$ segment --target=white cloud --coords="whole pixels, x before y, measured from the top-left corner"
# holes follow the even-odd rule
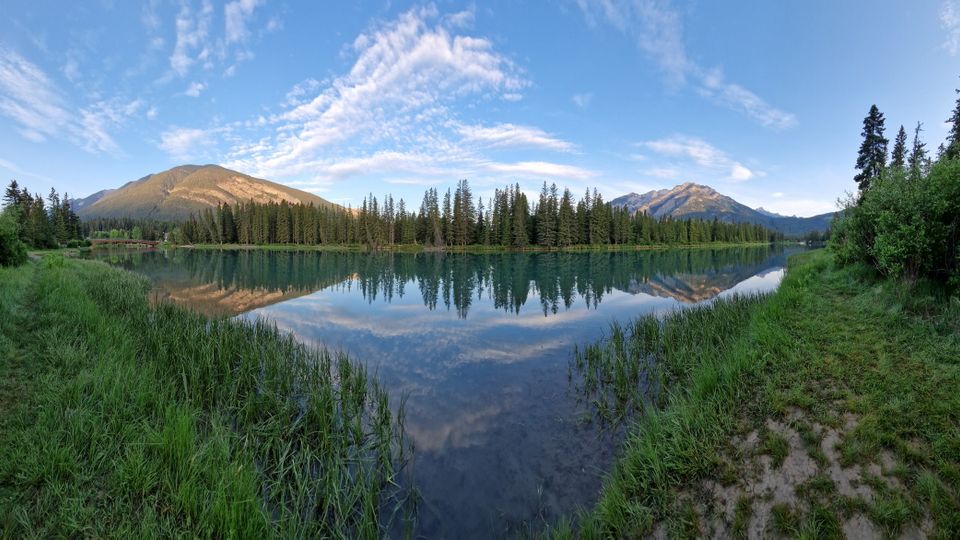
[[[679,135],[663,139],[643,142],[639,145],[664,156],[686,158],[700,167],[712,172],[725,172],[727,180],[739,182],[749,180],[758,174],[740,163],[732,159],[724,152],[711,145],[704,140],[693,137]]]
[[[158,114],[158,110],[156,106],[153,106],[148,109],[146,113],[146,117],[151,120],[155,119],[156,118]]]
[[[508,163],[488,162],[485,166],[486,170],[495,173],[511,175],[544,177],[558,180],[571,179],[588,179],[594,176],[593,172],[579,167],[539,161],[524,161],[526,162]]]
[[[120,148],[110,135],[110,131],[114,128],[121,126],[141,109],[143,102],[139,99],[127,102],[116,99],[96,103],[80,111],[80,125],[86,140],[84,145],[85,149],[91,152],[102,152],[114,154],[120,154]]]
[[[782,192],[775,192],[770,195],[775,198],[780,198],[784,196],[784,193]]]
[[[586,109],[591,104],[593,97],[593,93],[588,92],[586,93],[575,94],[572,98],[572,100],[576,106],[582,109]]]
[[[159,146],[173,158],[182,161],[189,161],[206,155],[215,144],[215,136],[224,130],[219,128],[205,129],[172,127],[161,134],[161,141]]]
[[[780,110],[771,106],[754,93],[739,85],[725,82],[723,77],[719,70],[714,70],[710,73],[702,77],[700,90],[701,94],[728,108],[742,113],[754,120],[762,126],[776,130],[782,130],[795,126],[797,122],[795,115]]]
[[[535,127],[521,126],[508,123],[487,127],[480,125],[462,125],[457,128],[458,133],[466,140],[493,147],[533,147],[561,151],[570,151],[574,148],[571,143],[558,139]]]
[[[184,92],[185,95],[191,97],[198,97],[205,88],[205,84],[197,82],[192,82]]]
[[[66,138],[90,152],[119,153],[119,148],[110,134],[110,130],[124,124],[127,119],[137,113],[143,104],[140,100],[126,101],[116,98],[97,102],[77,111],[73,110],[47,75],[39,68],[14,51],[0,48],[0,115],[5,116],[17,124],[22,135],[29,140],[40,143],[50,138]]]
[[[213,6],[209,0],[203,0],[200,10],[194,13],[189,4],[183,3],[176,19],[176,40],[173,53],[170,58],[170,66],[177,75],[184,76],[196,62],[206,63],[211,61],[214,45],[209,40],[209,29],[213,15]]]
[[[19,125],[21,134],[28,139],[38,142],[44,141],[47,137],[56,135],[71,122],[71,115],[67,110],[63,99],[52,82],[43,71],[15,52],[5,49],[0,49],[0,114],[9,118]]]
[[[231,164],[268,178],[309,174],[337,177],[390,167],[408,171],[415,166],[419,171],[428,162],[433,170],[446,170],[458,161],[476,158],[452,139],[454,129],[461,124],[445,105],[458,100],[514,99],[528,84],[513,61],[494,50],[491,40],[460,34],[459,29],[470,21],[468,16],[440,17],[433,6],[406,11],[394,21],[377,25],[354,39],[351,50],[356,56],[350,71],[323,84],[309,79],[293,87],[286,97],[287,110],[267,119],[275,134],[269,149],[255,152],[233,152]],[[517,126],[513,133],[501,128],[500,136],[535,144],[566,148],[566,144],[535,128]],[[504,142],[491,139],[496,133],[481,130],[467,131],[480,138],[486,137],[485,145]],[[367,147],[388,146],[371,155],[357,155],[356,143]]]
[[[604,0],[598,3],[587,0],[576,0],[591,27],[603,21],[636,40],[639,49],[648,55],[664,73],[670,85],[679,87],[685,84],[688,78],[693,78],[697,83],[699,93],[725,107],[744,114],[765,127],[776,130],[793,127],[797,123],[795,115],[776,108],[751,91],[738,84],[725,82],[718,70],[706,70],[688,57],[684,43],[682,19],[679,12],[672,7],[670,0]]]
[[[946,0],[942,3],[939,15],[941,26],[947,33],[947,39],[942,46],[948,51],[951,56],[955,56],[960,49],[960,4],[955,0]]]
[[[225,24],[225,35],[227,44],[245,41],[249,37],[249,32],[247,28],[247,23],[252,16],[255,9],[264,2],[261,0],[235,0],[226,4],[224,8]]]

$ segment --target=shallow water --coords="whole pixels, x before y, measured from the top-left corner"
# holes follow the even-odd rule
[[[772,291],[782,279],[786,257],[797,248],[752,247],[744,248],[587,253],[423,254],[175,250],[171,251],[94,251],[92,256],[146,275],[153,285],[153,298],[171,300],[213,316],[265,317],[304,342],[346,351],[354,359],[366,363],[388,390],[395,404],[405,398],[406,432],[414,447],[413,480],[422,497],[416,532],[431,537],[494,536],[541,529],[544,523],[596,502],[604,472],[611,467],[623,433],[590,421],[589,407],[579,401],[567,375],[573,347],[602,337],[611,322],[707,302],[724,295]]]

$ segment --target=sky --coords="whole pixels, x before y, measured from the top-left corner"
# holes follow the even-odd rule
[[[863,118],[874,102],[886,116],[889,140],[902,123],[910,131],[923,121],[922,137],[933,150],[943,141],[960,82],[960,0],[726,2],[655,0],[585,0],[404,3],[393,1],[324,2],[255,0],[42,1],[6,0],[0,22],[0,174],[45,195],[51,187],[79,198],[183,163],[213,163],[311,192],[344,205],[358,206],[365,195],[390,193],[416,208],[426,188],[447,189],[464,177],[485,200],[496,187],[517,183],[531,195],[546,181],[580,194],[595,186],[605,199],[693,182],[705,184],[748,205],[791,215],[811,215],[835,210],[837,198],[854,189],[854,167]]]

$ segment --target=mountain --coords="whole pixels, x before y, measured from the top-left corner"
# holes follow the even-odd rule
[[[759,213],[769,217],[789,217],[782,214],[780,214],[773,212],[767,210],[762,207],[757,207],[759,208],[754,209]]]
[[[262,203],[287,201],[292,204],[300,203],[331,207],[336,205],[315,195],[214,165],[183,165],[130,182],[119,188],[100,191],[86,198],[72,201],[75,210],[81,218],[105,217],[110,218],[122,217],[147,218],[162,220],[182,220],[207,208],[213,208],[222,203],[234,204],[250,201]]]
[[[680,219],[692,219],[697,218],[711,220],[715,218],[725,222],[739,222],[759,224],[790,236],[801,236],[814,231],[825,231],[829,226],[834,214],[830,213],[805,218],[784,216],[761,209],[755,210],[707,186],[691,183],[686,183],[670,189],[652,191],[642,194],[631,193],[611,200],[611,206],[628,208],[632,213],[645,212],[656,218],[670,217]]]

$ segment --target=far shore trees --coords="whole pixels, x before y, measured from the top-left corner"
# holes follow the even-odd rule
[[[780,241],[783,235],[758,225],[699,219],[654,218],[644,213],[635,213],[606,203],[596,190],[588,190],[583,200],[575,202],[568,188],[561,195],[557,186],[544,184],[533,206],[518,184],[495,190],[492,199],[475,202],[468,180],[461,180],[440,205],[438,189],[431,188],[426,191],[418,212],[411,212],[402,198],[398,203],[390,196],[379,199],[372,194],[365,198],[357,211],[300,204],[251,203],[223,204],[195,215],[174,229],[172,237],[180,243],[245,244],[332,245],[361,244],[376,249],[386,245],[416,244],[439,249],[454,247],[481,246],[521,249],[533,246],[550,249],[581,245],[603,246],[607,245],[739,243]],[[145,224],[144,235],[150,235]]]

